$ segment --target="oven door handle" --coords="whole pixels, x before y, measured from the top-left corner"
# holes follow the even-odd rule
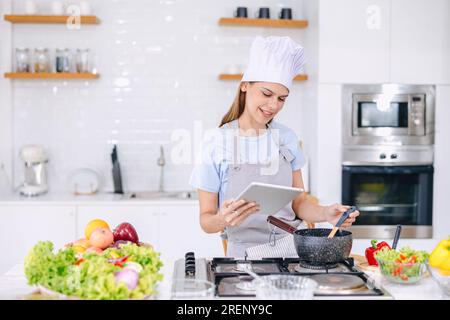
[[[367,174],[406,174],[427,173],[433,173],[435,168],[431,165],[421,166],[355,166],[343,165],[342,168],[343,172],[358,174],[358,173]]]
[[[413,203],[411,204],[387,204],[367,205],[358,205],[358,209],[361,211],[379,212],[382,211],[386,210],[388,208],[412,208],[417,207],[418,203]]]

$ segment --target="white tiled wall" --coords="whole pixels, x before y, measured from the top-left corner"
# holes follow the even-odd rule
[[[49,183],[52,190],[65,190],[67,177],[73,169],[86,166],[99,170],[104,178],[104,190],[111,190],[110,155],[113,142],[118,143],[125,189],[157,189],[159,173],[156,161],[159,155],[159,144],[165,147],[167,163],[165,176],[167,189],[189,189],[188,181],[191,165],[176,165],[170,162],[171,134],[176,129],[193,130],[195,121],[200,121],[204,129],[215,127],[232,102],[238,83],[217,80],[218,74],[245,63],[252,38],[257,35],[287,35],[304,45],[308,64],[304,70],[311,76],[311,82],[295,84],[279,120],[294,129],[301,138],[306,138],[305,147],[314,146],[313,135],[303,130],[312,124],[308,119],[315,107],[316,95],[314,88],[316,59],[308,50],[318,43],[314,38],[317,10],[315,0],[232,0],[222,1],[200,0],[90,0],[94,12],[101,20],[100,25],[83,25],[80,30],[69,30],[63,25],[35,25],[17,24],[12,26],[12,31],[0,32],[1,52],[11,52],[17,47],[48,47],[53,52],[56,47],[78,48],[89,47],[93,54],[93,64],[100,74],[100,79],[93,81],[1,80],[12,82],[11,94],[12,105],[9,109],[13,116],[13,146],[14,180],[16,185],[21,182],[22,169],[18,154],[21,146],[31,143],[46,145],[50,156],[49,169]],[[281,7],[293,7],[294,18],[310,19],[311,29],[293,29],[225,27],[217,24],[219,17],[231,17],[236,6],[248,6],[251,16],[258,7],[269,6],[274,17]],[[22,13],[24,1],[14,0],[14,13]],[[49,9],[49,1],[35,0]],[[76,4],[79,0],[67,1]]]
[[[0,192],[5,192],[11,179],[12,163],[12,132],[13,125],[11,83],[10,81],[0,76]],[[12,40],[11,24],[7,23],[2,19],[0,19],[0,70],[8,70],[10,67],[11,53],[10,44]],[[11,11],[11,3],[0,1],[0,16],[10,11]]]

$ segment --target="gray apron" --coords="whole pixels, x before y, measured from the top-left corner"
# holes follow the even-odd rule
[[[260,164],[240,163],[239,158],[240,146],[238,134],[235,136],[234,145],[234,162],[229,164],[228,175],[228,184],[224,199],[236,198],[251,182],[257,182],[274,184],[292,187],[292,168],[290,163],[294,158],[287,146],[279,145],[271,133],[270,123],[267,133],[275,143],[279,150],[278,161],[279,166],[275,173],[269,175],[265,174],[260,174],[270,165]],[[267,215],[256,212],[252,214],[238,226],[233,226],[227,227],[225,231],[228,242],[227,256],[239,258],[245,257],[245,251],[247,248],[269,242],[270,237],[275,237],[279,234],[286,235],[286,233],[278,228],[271,228],[267,221]],[[283,208],[272,215],[285,221],[296,227],[302,222],[297,219],[292,209],[292,201]],[[236,120],[227,125],[232,128],[238,129],[238,121]]]

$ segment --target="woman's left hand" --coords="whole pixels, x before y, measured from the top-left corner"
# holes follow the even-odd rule
[[[342,214],[350,208],[350,206],[343,205],[339,204],[332,204],[334,205],[326,206],[324,208],[324,213],[326,221],[330,223],[334,226],[338,221]],[[349,216],[344,222],[341,226],[341,228],[347,228],[351,226],[359,215],[360,214],[358,210],[357,210],[353,212],[349,215]]]

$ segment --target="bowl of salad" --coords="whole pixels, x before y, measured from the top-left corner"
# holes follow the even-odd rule
[[[426,263],[428,259],[429,255],[426,251],[414,250],[409,247],[404,247],[400,250],[390,249],[386,247],[375,253],[375,259],[377,260],[380,272],[389,281],[402,284],[411,284],[419,282],[425,275],[427,270]]]
[[[158,283],[163,279],[160,270],[162,263],[159,257],[159,253],[155,252],[152,247],[130,243],[121,244],[115,247],[110,247],[100,252],[91,252],[77,253],[73,246],[60,249],[55,252],[53,243],[49,241],[40,241],[30,250],[25,260],[25,274],[29,284],[37,287],[41,293],[57,299],[120,300],[131,300],[152,299],[156,297]]]

